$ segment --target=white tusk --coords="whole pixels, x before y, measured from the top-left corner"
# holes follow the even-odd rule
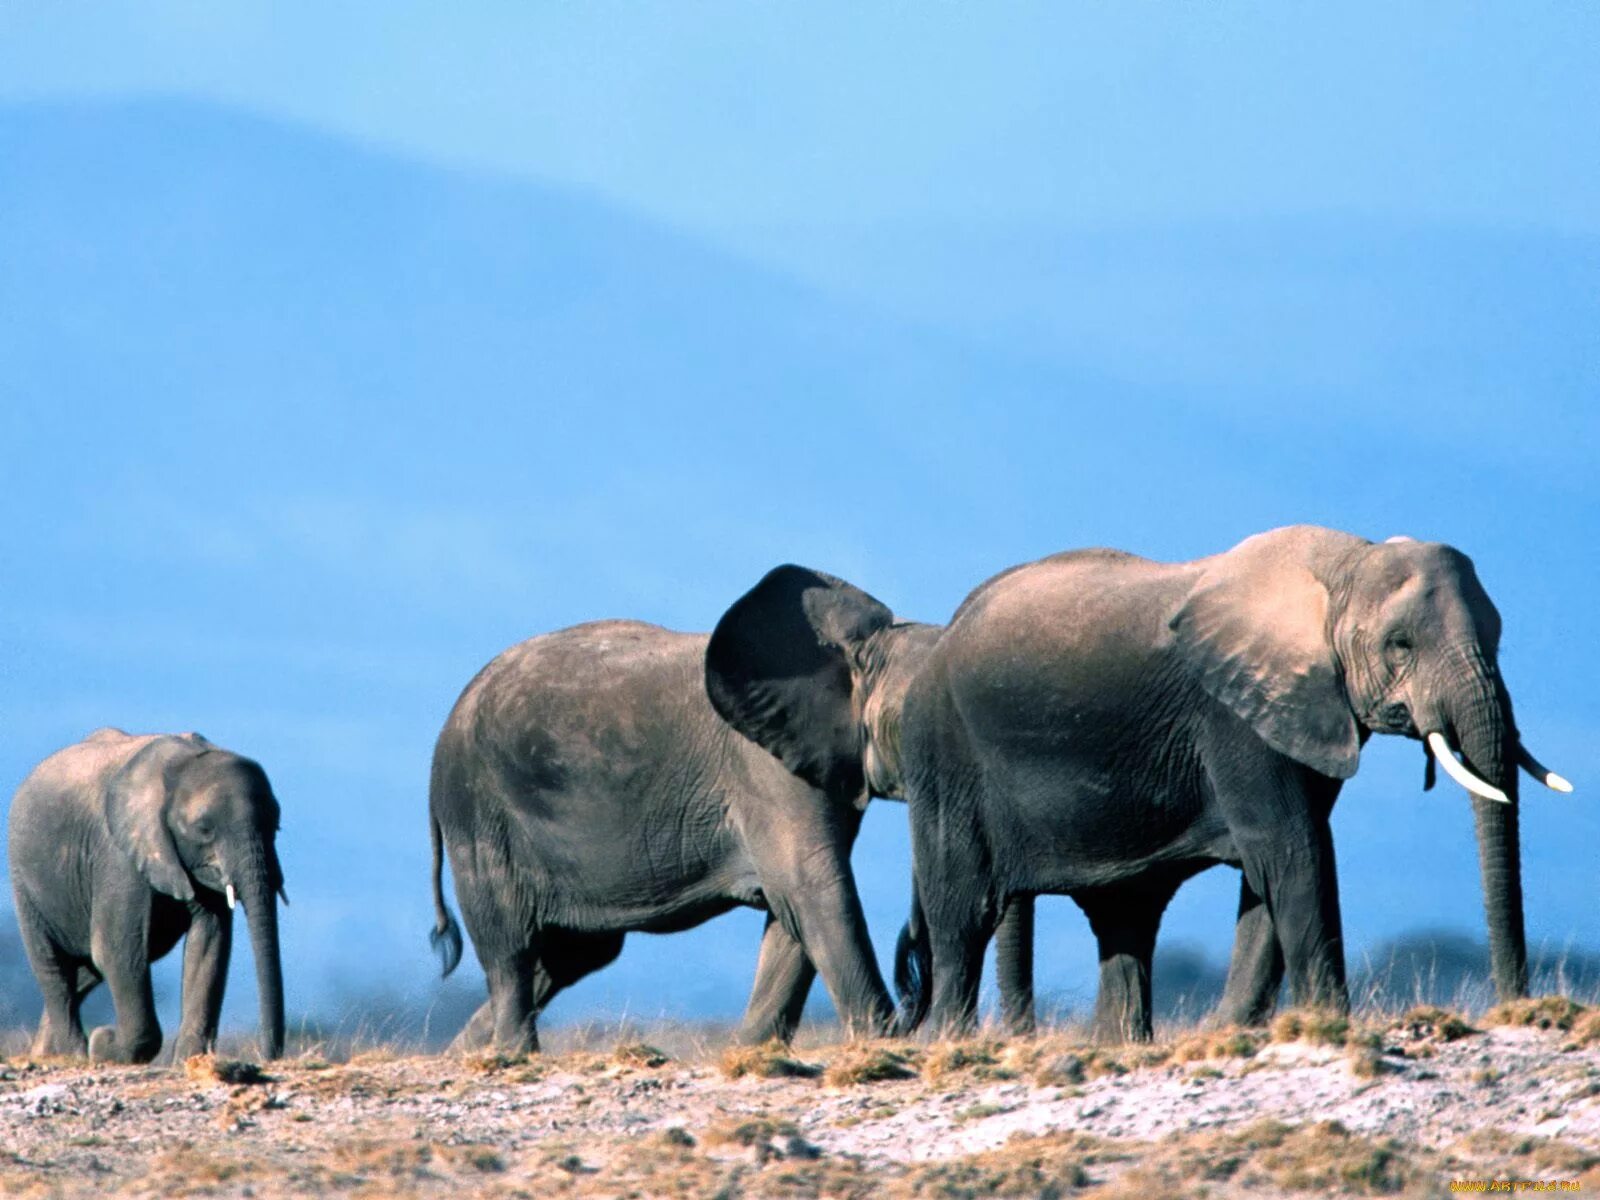
[[[1445,771],[1459,784],[1473,794],[1483,798],[1509,804],[1509,797],[1501,790],[1481,779],[1456,759],[1443,733],[1436,731],[1428,734],[1426,740],[1428,747]]]
[[[230,882],[225,887],[225,894],[228,907],[231,911],[235,908],[236,902],[236,895],[234,887]]]
[[[1544,785],[1553,790],[1564,793],[1571,793],[1574,789],[1570,781],[1545,767],[1524,747],[1519,744],[1518,751],[1519,765],[1531,775],[1540,780]]]

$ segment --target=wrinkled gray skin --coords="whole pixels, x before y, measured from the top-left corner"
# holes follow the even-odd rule
[[[855,1032],[877,1034],[889,1029],[893,1010],[873,954],[849,861],[868,794],[857,755],[854,769],[796,775],[730,728],[709,700],[758,685],[719,672],[723,646],[783,633],[781,672],[803,672],[844,713],[903,682],[902,645],[918,639],[915,627],[891,627],[887,611],[832,578],[804,572],[724,617],[712,638],[626,621],[597,622],[534,638],[496,657],[464,690],[437,741],[430,792],[436,912],[434,939],[449,973],[461,956],[461,937],[443,901],[439,869],[442,845],[447,851],[463,918],[488,981],[490,997],[456,1040],[458,1050],[489,1044],[508,1053],[537,1049],[537,1016],[557,992],[616,958],[628,932],[684,930],[741,904],[768,913],[742,1036],[751,1042],[792,1035],[814,975],[820,972],[841,1018]],[[834,618],[841,588],[882,616],[869,629],[841,626]]]
[[[1330,814],[1342,781],[1354,773],[1364,739],[1375,731],[1415,737],[1441,731],[1476,773],[1511,796],[1511,806],[1474,798],[1494,976],[1502,996],[1526,994],[1527,977],[1517,838],[1516,727],[1496,660],[1501,621],[1465,556],[1446,546],[1410,542],[1375,544],[1336,531],[1301,526],[1258,535],[1225,554],[1184,564],[1159,564],[1108,549],[1070,552],[1002,573],[969,595],[910,683],[898,725],[898,760],[910,811],[917,897],[901,965],[925,964],[900,983],[931,988],[931,1019],[939,1031],[965,1031],[974,1025],[982,952],[1003,917],[999,977],[1009,1019],[1031,1021],[1031,896],[1069,894],[1088,915],[1099,944],[1101,975],[1095,1034],[1106,1041],[1150,1036],[1149,962],[1161,914],[1181,881],[1220,861],[1243,867],[1242,899],[1224,1016],[1259,1019],[1286,971],[1295,1003],[1348,1006]],[[754,731],[777,752],[815,735],[797,704],[790,724]]]
[[[976,961],[1006,898],[1043,892],[1071,894],[1089,916],[1100,945],[1102,976],[1096,1023],[1100,1037],[1149,1037],[1149,961],[1160,916],[1179,882],[1216,861],[1243,867],[1242,902],[1224,1017],[1255,1017],[1286,971],[1295,1002],[1347,1008],[1336,874],[1328,817],[1342,781],[1354,773],[1363,740],[1374,731],[1416,737],[1441,731],[1476,773],[1511,796],[1511,806],[1474,798],[1495,982],[1502,996],[1525,995],[1527,983],[1516,817],[1518,741],[1510,698],[1495,665],[1501,621],[1465,556],[1446,546],[1408,542],[1376,544],[1330,530],[1296,526],[1251,538],[1230,552],[1188,564],[1164,565],[1105,550],[1064,554],[998,576],[969,596],[909,697],[905,722],[917,883],[927,910],[936,1027],[962,1028],[974,1019]]]
[[[22,783],[9,810],[9,853],[16,912],[27,953],[44,997],[44,1012],[32,1051],[37,1054],[82,1055],[111,1062],[148,1062],[163,1044],[151,989],[150,965],[185,938],[180,1025],[173,1048],[176,1060],[208,1051],[215,1043],[231,948],[232,918],[223,890],[231,882],[248,916],[259,988],[262,1049],[268,1058],[281,1056],[285,1031],[275,895],[282,892],[282,876],[275,848],[280,808],[259,765],[215,746],[196,734],[137,736],[105,728],[44,760]],[[94,1029],[86,1041],[79,1015],[82,1001],[102,979],[110,985],[118,1024]]]

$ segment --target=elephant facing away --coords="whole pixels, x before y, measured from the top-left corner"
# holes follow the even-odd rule
[[[820,972],[841,1018],[854,1033],[887,1032],[893,1010],[872,950],[849,859],[868,795],[855,718],[881,694],[905,687],[910,663],[932,637],[923,627],[894,623],[887,609],[838,579],[796,568],[722,620],[710,638],[625,620],[593,623],[533,638],[497,656],[465,688],[437,740],[430,792],[436,944],[448,975],[462,954],[461,936],[443,900],[440,867],[447,851],[463,919],[488,982],[489,998],[456,1040],[458,1049],[490,1043],[507,1053],[537,1049],[537,1015],[559,991],[616,958],[628,931],[669,932],[686,929],[741,904],[768,913],[742,1035],[753,1042],[792,1034],[814,976]],[[813,718],[828,726],[840,754],[788,768],[731,729],[717,710],[730,691],[760,692],[759,712],[803,686]],[[762,641],[776,630],[777,657],[762,663],[763,679],[726,674],[727,647]]]
[[[163,1044],[151,988],[150,965],[185,938],[180,1023],[173,1051],[178,1060],[210,1049],[215,1042],[231,949],[233,905],[242,902],[249,920],[259,991],[262,1051],[271,1059],[281,1055],[285,1035],[276,897],[284,890],[275,844],[280,808],[261,766],[193,734],[134,736],[108,727],[48,757],[22,782],[10,808],[8,844],[16,912],[26,952],[43,994],[44,1011],[32,1051],[37,1054],[87,1054],[96,1061],[147,1062]],[[86,1041],[80,1018],[81,1002],[102,979],[111,987],[117,1025],[96,1028]]]
[[[924,657],[895,722],[901,783],[910,806],[917,910],[901,965],[922,961],[935,1026],[960,1031],[973,1025],[983,949],[1001,921],[1000,983],[1009,1019],[1028,1021],[1031,897],[1043,893],[1071,895],[1091,920],[1102,962],[1095,1034],[1107,1040],[1150,1036],[1149,970],[1159,918],[1180,882],[1219,861],[1243,867],[1242,899],[1225,1011],[1268,1008],[1285,971],[1297,1004],[1348,1005],[1330,816],[1340,786],[1356,769],[1361,744],[1375,731],[1425,739],[1445,769],[1473,789],[1494,976],[1502,995],[1525,994],[1527,983],[1516,816],[1516,764],[1554,781],[1522,748],[1496,657],[1501,621],[1466,556],[1446,546],[1401,540],[1378,544],[1331,530],[1299,525],[1255,536],[1223,554],[1191,563],[1161,564],[1109,549],[1069,552],[1004,572],[974,590]],[[792,721],[750,730],[777,752],[816,735],[796,705]]]

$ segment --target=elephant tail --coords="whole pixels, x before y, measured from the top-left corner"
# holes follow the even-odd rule
[[[443,847],[442,831],[437,818],[430,816],[432,855],[432,886],[436,920],[429,937],[430,947],[440,955],[442,966],[442,976],[448,977],[458,965],[462,955],[463,944],[459,926],[445,903],[442,887]]]
[[[898,1036],[907,1036],[917,1029],[925,1019],[931,1003],[932,981],[932,954],[919,894],[913,880],[911,913],[897,940],[894,976],[899,1008],[896,1024]]]

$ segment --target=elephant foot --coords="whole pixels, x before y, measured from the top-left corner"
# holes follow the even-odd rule
[[[114,1026],[101,1026],[93,1030],[88,1039],[89,1058],[94,1062],[126,1064],[142,1064],[153,1060],[160,1048],[161,1040],[159,1034],[124,1041]]]
[[[1026,1015],[1006,1018],[1003,1024],[1006,1035],[1011,1038],[1026,1040],[1033,1039],[1037,1033],[1036,1020],[1031,1012]]]
[[[760,1046],[775,1042],[788,1046],[793,1036],[794,1030],[769,1020],[744,1025],[736,1032],[734,1040],[736,1045],[747,1047]]]
[[[188,1058],[209,1053],[214,1049],[214,1040],[196,1036],[189,1036],[180,1034],[174,1043],[173,1062],[180,1064],[185,1062]]]
[[[488,1001],[485,1001],[447,1046],[446,1053],[458,1055],[480,1051],[489,1047],[493,1040],[494,1024],[492,1009]]]
[[[29,1052],[35,1057],[86,1057],[89,1052],[88,1042],[81,1030],[62,1030],[45,1023],[40,1026]]]

